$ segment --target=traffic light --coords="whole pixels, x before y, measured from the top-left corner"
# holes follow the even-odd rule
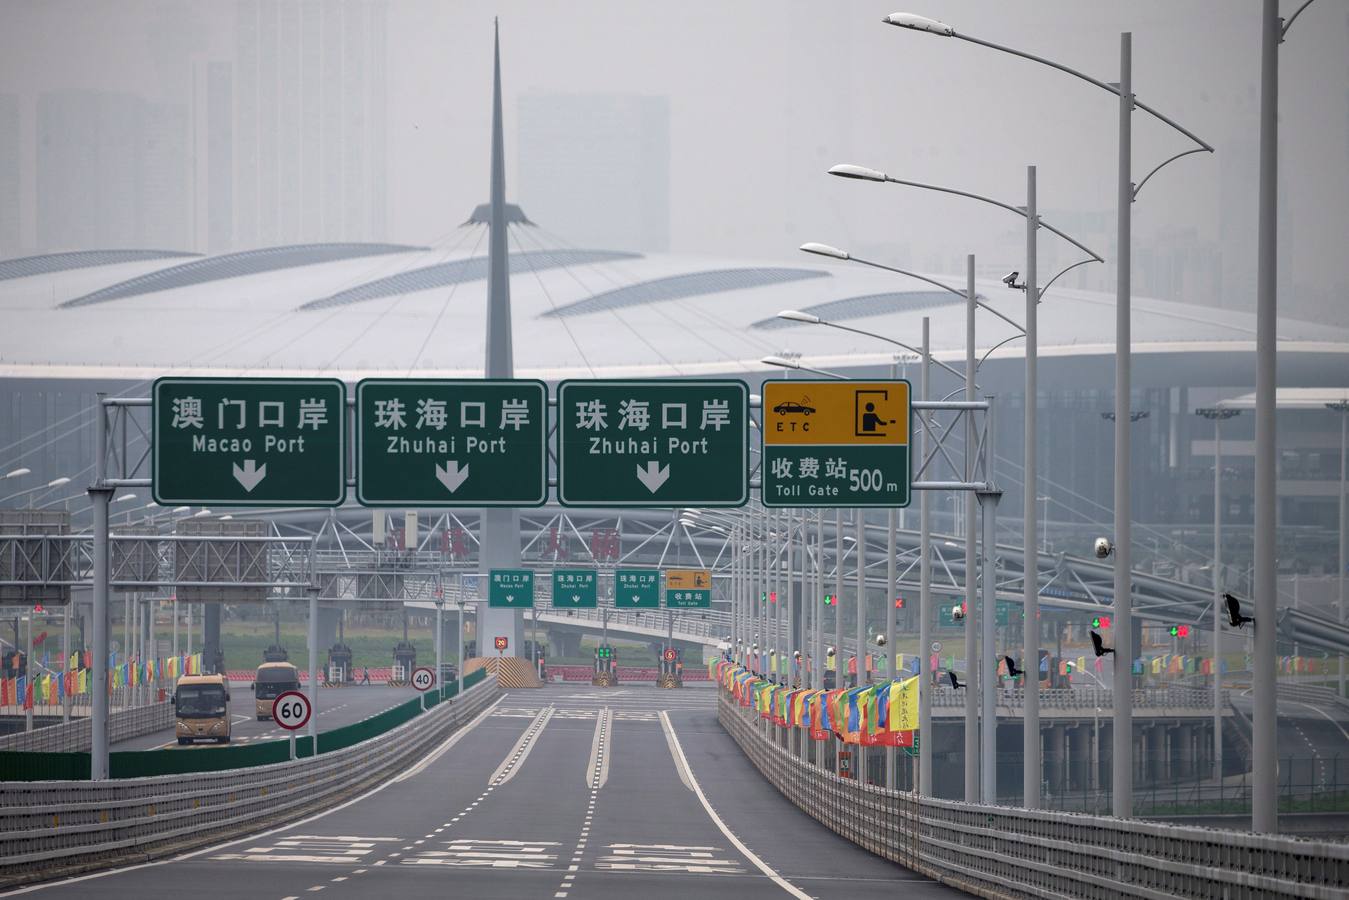
[[[772,590],[769,594],[769,599],[770,603],[777,603],[777,592]]]
[[[613,648],[607,645],[602,645],[596,648],[596,659],[612,659],[613,655]]]
[[[1189,636],[1191,626],[1183,624],[1170,626],[1169,632],[1172,637],[1184,638]]]
[[[1096,629],[1109,628],[1111,627],[1111,620],[1109,616],[1099,616],[1092,619],[1092,628]]]
[[[835,606],[837,603],[837,596],[832,594],[827,594],[824,598],[824,604],[827,606]]]
[[[901,597],[896,597],[894,603],[894,609],[904,609],[904,599],[901,595]]]

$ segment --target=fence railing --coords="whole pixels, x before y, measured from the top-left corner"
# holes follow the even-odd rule
[[[18,732],[0,737],[0,752],[61,752],[72,753],[89,750],[92,742],[91,720],[86,716],[67,722],[36,728],[30,732]],[[107,716],[111,744],[172,727],[175,721],[172,701],[164,701],[145,706],[116,709]],[[6,777],[4,766],[0,764],[0,781]]]
[[[1213,706],[1212,688],[1172,685],[1136,689],[1132,691],[1134,708],[1146,709],[1196,710],[1211,714]],[[1113,693],[1111,689],[1092,686],[1075,686],[1071,688],[1042,689],[1038,693],[1041,709],[1086,710],[1099,709],[1106,712],[1113,710]],[[932,693],[933,707],[965,707],[965,694],[940,684]],[[1019,708],[1024,705],[1025,688],[1017,687],[995,690],[996,706]],[[1224,706],[1229,693],[1224,690]]]
[[[466,691],[458,701],[442,704],[377,736],[319,756],[252,768],[202,772],[189,779],[174,775],[116,780],[5,783],[0,791],[0,888],[158,856],[248,833],[328,807],[377,784],[425,754],[489,705],[499,693],[494,679]],[[179,753],[182,758],[196,757],[199,753]]]
[[[742,707],[721,691],[718,719],[767,780],[796,806],[832,830],[873,853],[972,894],[993,898],[1157,898],[1171,896],[1199,898],[1342,898],[1349,887],[1349,845],[1129,819],[966,803],[917,796],[844,778],[795,755],[761,733],[764,723],[752,708]]]

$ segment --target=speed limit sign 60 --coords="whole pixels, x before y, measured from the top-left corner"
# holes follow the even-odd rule
[[[272,717],[276,724],[284,729],[293,731],[301,729],[309,722],[312,712],[312,707],[310,701],[304,694],[297,691],[286,691],[277,696],[272,707]]]
[[[425,667],[420,667],[413,670],[411,677],[411,684],[416,690],[424,692],[430,689],[435,684],[435,675],[431,668]]]

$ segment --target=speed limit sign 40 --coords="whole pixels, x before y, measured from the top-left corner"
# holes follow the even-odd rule
[[[419,667],[414,669],[411,675],[411,684],[416,690],[424,692],[430,689],[435,684],[435,675],[432,669],[425,667]]]
[[[304,694],[297,691],[286,691],[277,696],[272,707],[272,717],[276,724],[284,729],[292,731],[301,729],[309,722],[312,712],[312,707],[310,701]]]

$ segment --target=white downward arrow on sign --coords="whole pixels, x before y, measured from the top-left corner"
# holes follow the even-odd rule
[[[463,483],[469,475],[469,465],[465,464],[462,469],[456,460],[447,460],[445,467],[436,464],[436,477],[449,492],[454,493]]]
[[[245,459],[242,467],[237,463],[233,463],[233,476],[247,492],[251,492],[265,477],[267,467],[265,463],[257,467],[253,459]]]
[[[670,473],[668,465],[660,466],[658,461],[648,461],[645,467],[637,466],[637,477],[648,490],[654,494],[665,482],[668,478]]]

